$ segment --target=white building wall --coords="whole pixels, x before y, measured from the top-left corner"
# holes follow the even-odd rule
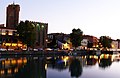
[[[112,47],[112,49],[118,49],[118,41],[112,41],[111,45]]]

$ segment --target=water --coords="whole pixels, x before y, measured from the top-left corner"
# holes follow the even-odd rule
[[[0,60],[0,78],[120,78],[120,54],[116,54],[112,55],[108,54],[103,54],[99,56],[94,55],[84,56],[56,56],[52,57],[34,56],[35,57],[31,56],[11,56],[8,57],[4,56],[4,57],[2,56]]]

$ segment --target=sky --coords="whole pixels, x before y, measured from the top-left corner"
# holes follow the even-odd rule
[[[0,24],[5,24],[6,22],[6,8],[8,5],[13,3],[21,5],[20,6],[20,11],[19,20],[23,21],[27,20],[39,22],[48,23],[48,33],[62,33],[60,32],[67,34],[71,33],[73,28],[78,28],[82,30],[84,35],[90,35],[95,36],[99,38],[101,36],[109,36],[113,39],[120,39],[120,0],[0,0]]]

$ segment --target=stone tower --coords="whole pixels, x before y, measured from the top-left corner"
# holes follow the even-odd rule
[[[8,5],[6,13],[6,27],[9,28],[16,28],[16,27],[18,24],[19,20],[19,16],[20,6],[16,4],[12,3],[14,4]]]

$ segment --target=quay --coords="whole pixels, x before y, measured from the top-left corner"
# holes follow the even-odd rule
[[[74,55],[75,56],[90,55],[94,55],[105,54],[112,54],[116,52],[116,51],[96,51],[92,50],[90,51],[84,50],[81,50],[77,51],[23,51],[19,52],[11,51],[0,51],[0,56],[6,55],[10,56],[8,55],[38,55],[51,56],[64,55],[65,55],[68,56],[66,55],[70,56]],[[117,52],[120,53],[118,50]]]
[[[2,56],[3,55],[49,55],[47,56],[52,55],[67,55],[67,53],[63,51],[46,51],[48,52],[44,51],[23,51],[19,52],[11,51],[0,51],[0,55]]]

